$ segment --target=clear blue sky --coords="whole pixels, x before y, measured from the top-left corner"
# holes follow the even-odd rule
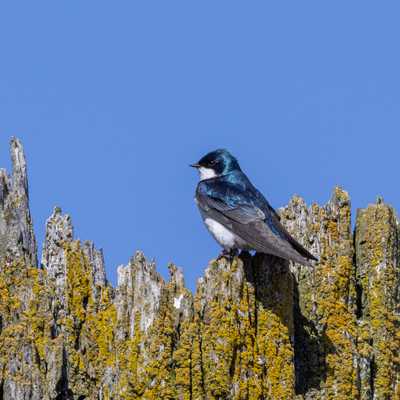
[[[46,219],[56,204],[72,216],[77,237],[91,240],[104,249],[109,279],[115,284],[117,264],[126,263],[136,249],[142,249],[147,257],[156,259],[159,271],[166,277],[168,260],[184,268],[187,284],[192,289],[210,259],[218,254],[219,248],[204,228],[193,200],[198,175],[188,165],[210,150],[224,146],[237,156],[244,170],[275,207],[284,206],[295,192],[309,202],[327,202],[334,185],[339,184],[350,192],[354,210],[375,201],[378,194],[399,209],[398,161],[400,146],[400,7],[398,2],[318,2],[154,1],[79,1],[14,2],[2,3],[0,10],[0,165],[9,168],[8,141],[11,134],[21,137],[28,157],[32,209],[37,237],[42,241]]]

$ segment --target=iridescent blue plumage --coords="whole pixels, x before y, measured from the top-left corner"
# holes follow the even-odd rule
[[[197,190],[201,193],[225,203],[232,208],[241,208],[243,213],[249,213],[248,209],[243,207],[244,206],[256,207],[262,211],[266,217],[265,221],[273,232],[278,236],[285,238],[284,236],[277,228],[272,217],[274,215],[279,219],[275,211],[264,197],[251,183],[245,174],[240,169],[231,171],[227,174],[222,176],[217,179],[212,179],[200,181]]]
[[[205,171],[208,178],[200,181],[196,191],[196,200],[204,221],[213,235],[226,250],[239,248],[252,249],[277,256],[304,264],[309,265],[309,259],[316,259],[291,236],[282,225],[278,215],[265,198],[252,184],[246,175],[242,172],[236,159],[227,150],[217,150],[206,155],[194,166],[200,169],[201,173]]]

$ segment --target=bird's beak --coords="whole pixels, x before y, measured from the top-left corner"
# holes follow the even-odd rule
[[[199,164],[195,163],[196,164],[190,164],[189,166],[194,168],[198,168],[201,166]]]

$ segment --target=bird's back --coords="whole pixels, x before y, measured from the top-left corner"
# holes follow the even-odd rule
[[[225,175],[205,180],[199,182],[196,192],[196,197],[199,203],[204,195],[217,200],[231,209],[236,209],[240,212],[242,208],[244,213],[250,207],[261,210],[265,217],[263,221],[267,227],[279,241],[291,254],[289,258],[302,263],[307,263],[308,259],[317,260],[307,250],[290,235],[280,222],[280,217],[266,199],[260,191],[258,191],[243,172],[239,170],[235,170]],[[297,252],[300,257],[295,257]]]

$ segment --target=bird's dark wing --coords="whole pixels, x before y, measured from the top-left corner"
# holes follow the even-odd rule
[[[269,203],[261,193],[248,181],[248,190],[246,194],[250,193],[253,203],[257,205],[265,214],[265,222],[274,233],[290,243],[303,257],[317,261],[317,258],[315,257],[299,243],[295,240],[281,223],[279,214],[275,210]]]
[[[298,242],[294,239],[286,229],[280,222],[280,216],[272,209],[274,212],[270,214],[270,224],[278,231],[280,236],[285,238],[303,257],[317,261],[319,260],[314,256]]]
[[[304,264],[309,264],[308,258],[315,259],[310,253],[294,240],[281,224],[276,213],[271,211],[266,207],[258,207],[253,203],[257,203],[257,198],[253,199],[250,192],[245,194],[233,185],[228,185],[224,182],[223,187],[218,188],[214,187],[219,183],[208,182],[206,186],[200,184],[196,193],[198,205],[206,212],[209,217],[214,219],[239,236],[257,251],[272,254],[283,258],[288,259]],[[224,200],[229,198],[229,203]]]
[[[202,201],[201,203],[209,209],[214,209],[219,212],[225,215],[231,219],[239,223],[246,224],[253,222],[257,220],[265,220],[265,214],[259,208],[252,205],[244,204],[237,205],[233,206],[226,203],[217,198],[206,195],[201,196]]]

